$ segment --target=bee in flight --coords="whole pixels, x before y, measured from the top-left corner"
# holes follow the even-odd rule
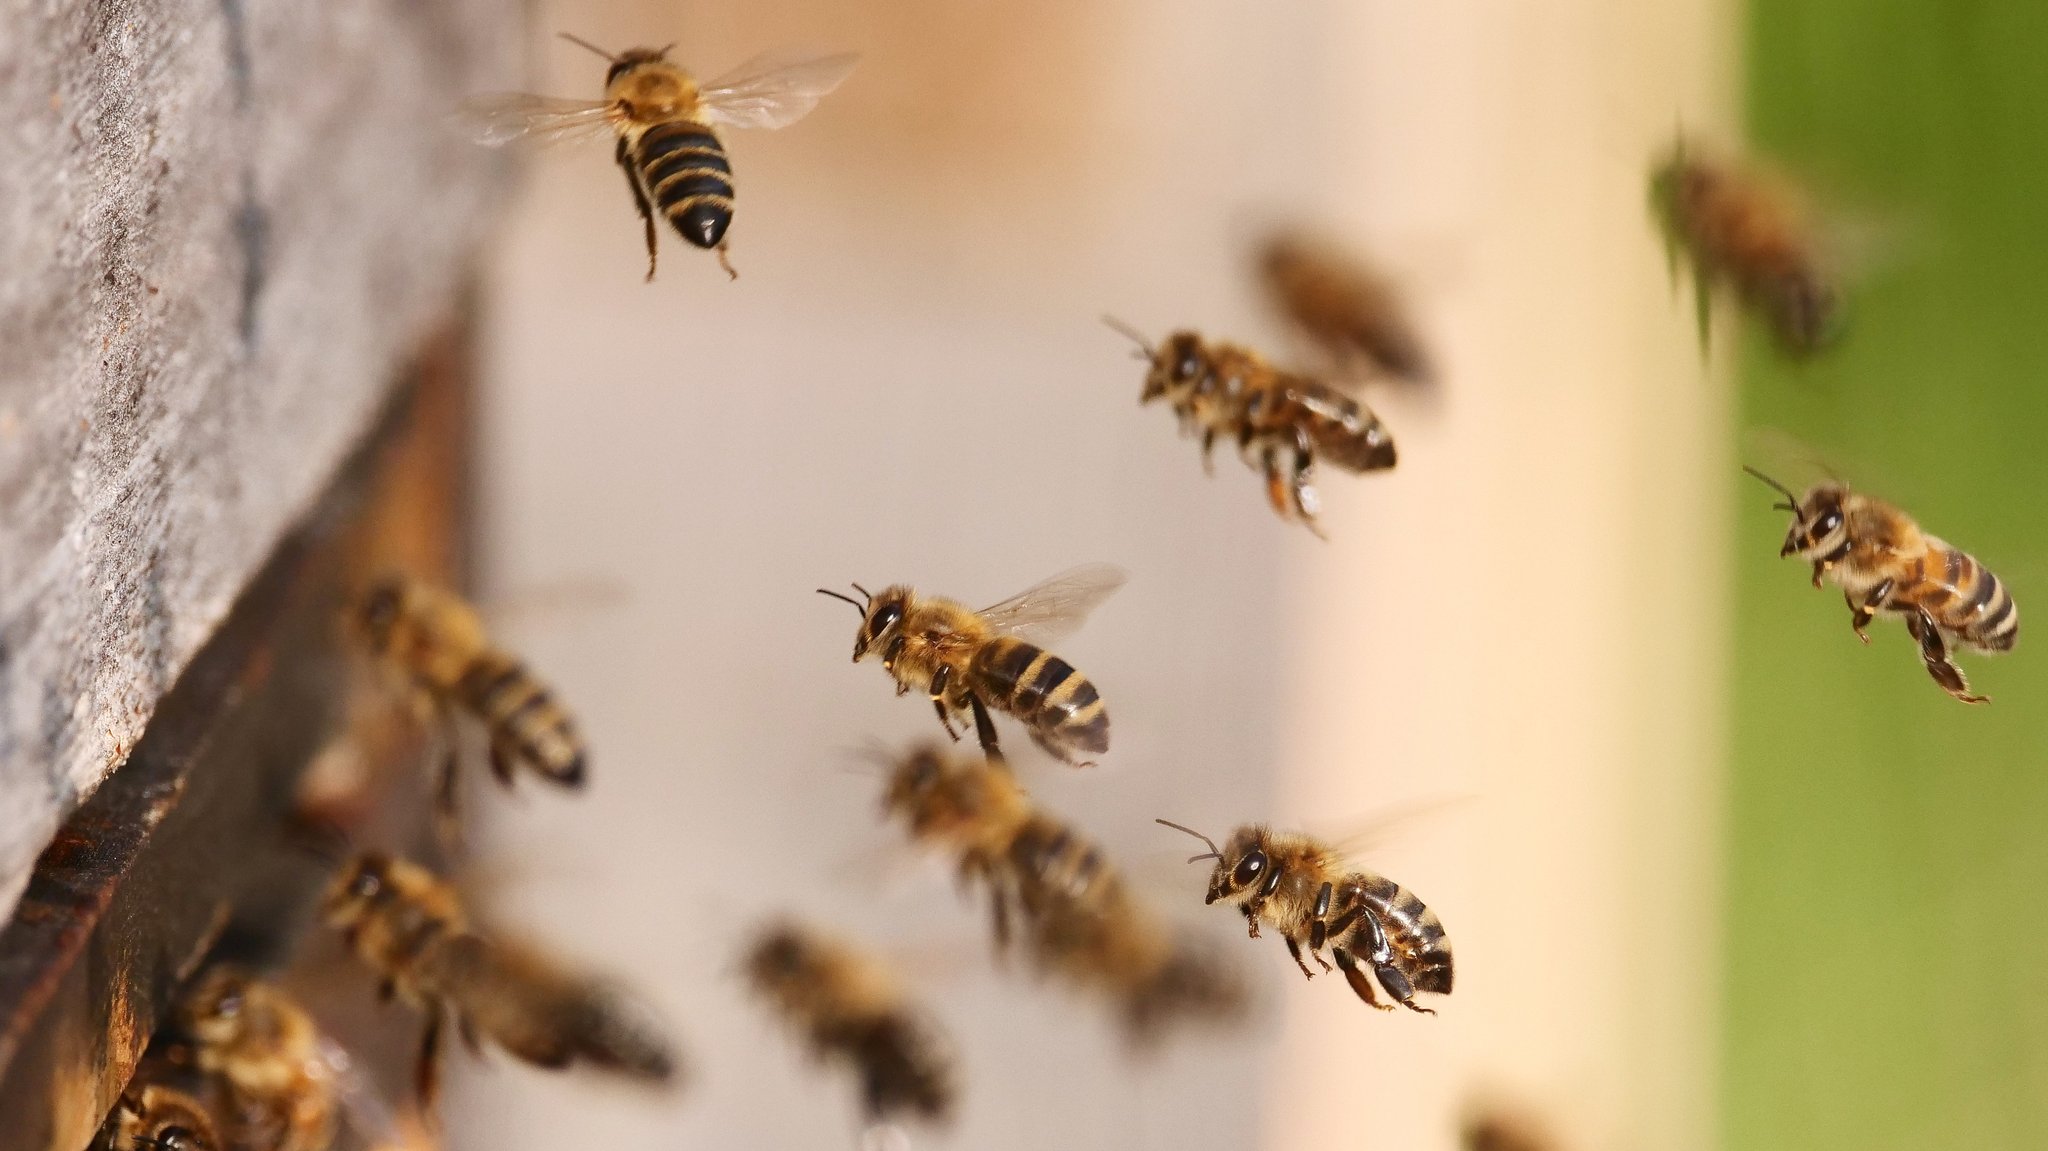
[[[1352,374],[1361,366],[1382,377],[1413,385],[1427,385],[1434,379],[1429,356],[1392,283],[1381,274],[1349,258],[1330,243],[1298,232],[1275,232],[1257,250],[1257,267],[1264,290],[1277,311],[1302,335],[1312,342],[1331,365]]]
[[[458,711],[476,717],[487,731],[492,774],[508,788],[522,768],[556,785],[572,789],[582,787],[586,770],[586,749],[573,721],[551,692],[521,661],[494,646],[477,611],[458,596],[403,574],[379,579],[361,600],[357,616],[371,651],[405,677],[423,709],[438,718],[444,750],[436,790],[437,812],[445,840],[453,840],[457,802],[459,733],[454,721]]]
[[[866,1120],[875,1125],[906,1117],[942,1122],[952,1114],[956,1091],[948,1047],[927,1019],[913,1008],[880,962],[844,942],[793,924],[779,924],[763,932],[747,953],[743,965],[752,988],[802,1034],[820,1061],[840,1061],[858,1074]]]
[[[632,1078],[665,1084],[677,1074],[670,1042],[641,1018],[641,1012],[607,984],[563,969],[534,951],[474,931],[453,888],[427,870],[408,861],[372,852],[355,857],[332,882],[321,905],[324,922],[341,932],[350,950],[379,977],[382,998],[400,997],[427,1017],[414,1080],[423,1111],[431,1116],[438,1093],[440,1042],[445,1023],[454,1023],[474,1050],[486,1039],[526,1063],[551,1070],[580,1063]]]
[[[953,856],[961,881],[985,887],[990,899],[997,950],[1006,950],[1011,942],[1013,910],[1021,915],[1027,952],[1035,967],[1079,988],[1103,994],[1120,1009],[1127,1037],[1138,1048],[1150,1047],[1167,1024],[1187,1020],[1230,1022],[1241,1016],[1246,996],[1235,971],[1172,935],[1134,896],[1100,848],[1033,803],[1009,772],[985,761],[950,757],[935,747],[922,747],[901,758],[893,769],[884,802],[884,813],[904,820],[914,842]]]
[[[325,1151],[334,1141],[347,1062],[334,1045],[323,1037],[311,1017],[283,989],[226,966],[211,968],[179,1001],[176,1024],[191,1043],[198,1068],[223,1082],[232,1101],[236,1146],[260,1146],[276,1151]]]
[[[1303,976],[1313,978],[1303,950],[1327,971],[1331,966],[1320,954],[1327,945],[1353,991],[1369,1005],[1392,1011],[1377,1001],[1366,968],[1394,1001],[1418,1013],[1435,1014],[1415,1002],[1416,992],[1451,994],[1453,974],[1450,944],[1440,920],[1415,895],[1380,874],[1350,869],[1339,852],[1305,835],[1277,833],[1257,824],[1239,828],[1222,849],[1200,832],[1160,818],[1157,822],[1201,840],[1209,850],[1188,860],[1216,859],[1204,903],[1233,900],[1247,921],[1250,937],[1258,938],[1262,921],[1279,931]]]
[[[1200,435],[1205,470],[1212,467],[1212,451],[1219,436],[1234,438],[1242,458],[1265,473],[1270,504],[1282,519],[1298,518],[1318,536],[1323,534],[1316,520],[1320,500],[1312,479],[1318,459],[1355,474],[1394,468],[1397,454],[1390,433],[1371,410],[1329,383],[1277,369],[1252,350],[1228,343],[1206,342],[1193,331],[1176,331],[1156,349],[1138,332],[1113,319],[1105,318],[1111,327],[1135,341],[1149,366],[1140,403],[1164,398],[1178,416],[1182,433]]]
[[[971,714],[984,753],[999,763],[1002,755],[989,709],[999,710],[1025,724],[1034,743],[1071,766],[1088,766],[1109,748],[1109,718],[1095,686],[1069,663],[1037,645],[1070,633],[1097,606],[1126,581],[1123,570],[1098,563],[1069,570],[979,612],[951,600],[919,594],[906,585],[892,585],[874,596],[855,583],[860,600],[822,588],[819,593],[853,604],[863,616],[853,650],[854,663],[878,655],[901,695],[916,689],[929,697],[948,735],[957,740],[953,717]]]
[[[1902,616],[1932,678],[1953,697],[1967,703],[1987,702],[1987,697],[1971,694],[1963,673],[1952,660],[1952,644],[1992,654],[2012,650],[2020,624],[2014,599],[2000,580],[1972,556],[1923,531],[1912,518],[1894,506],[1831,481],[1812,485],[1803,497],[1753,467],[1744,469],[1786,498],[1774,507],[1793,515],[1779,557],[1797,556],[1811,563],[1814,588],[1827,579],[1843,589],[1857,637],[1868,644],[1867,624],[1880,613]]]
[[[659,49],[635,48],[615,55],[566,33],[562,37],[609,60],[604,98],[596,101],[565,100],[520,93],[499,94],[471,102],[464,109],[477,124],[479,142],[496,146],[523,138],[555,140],[609,132],[616,136],[615,155],[643,222],[649,262],[647,280],[654,280],[657,255],[657,210],[689,244],[714,251],[729,276],[737,276],[728,259],[726,233],[733,217],[734,189],[731,167],[718,131],[723,128],[781,128],[797,122],[848,77],[858,57],[849,53],[794,60],[763,54],[718,79],[702,83],[690,72],[666,59],[672,44]]]
[[[1791,192],[1767,175],[1689,153],[1682,141],[1651,177],[1651,201],[1675,275],[1677,256],[1682,251],[1692,266],[1700,341],[1706,346],[1713,293],[1724,285],[1731,287],[1742,302],[1767,320],[1782,347],[1798,357],[1817,352],[1838,332],[1839,291],[1827,267],[1816,231]]]

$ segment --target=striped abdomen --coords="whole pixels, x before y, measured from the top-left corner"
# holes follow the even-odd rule
[[[1991,572],[1967,553],[1935,541],[1915,563],[1911,578],[1894,599],[1925,609],[1938,625],[1973,647],[1994,652],[2010,650],[2016,643],[2019,620],[2016,605],[2005,585]]]
[[[1367,871],[1349,874],[1334,903],[1337,915],[1355,900],[1363,903],[1377,918],[1397,956],[1397,963],[1416,990],[1444,994],[1451,993],[1453,978],[1451,947],[1440,919],[1413,894],[1391,880]],[[1349,930],[1347,944],[1360,940],[1369,929],[1362,924]],[[1352,947],[1354,951],[1370,950],[1360,944]]]
[[[574,787],[583,783],[586,751],[567,711],[555,700],[551,692],[516,659],[493,651],[472,662],[456,686],[455,694],[460,704],[481,719],[489,734],[494,763],[523,763],[557,784]]]
[[[1072,761],[1072,753],[1097,756],[1108,750],[1109,722],[1096,688],[1070,664],[1036,646],[1005,635],[989,641],[975,653],[969,669],[969,678],[985,702],[1029,725],[1033,740],[1056,756]]]
[[[730,167],[721,142],[710,128],[693,122],[679,121],[657,125],[644,132],[635,146],[634,162],[650,201],[689,243],[705,249],[718,247],[731,221],[734,194]]]
[[[1251,394],[1246,403],[1245,418],[1255,438],[1291,441],[1297,429],[1303,431],[1318,460],[1356,473],[1395,467],[1396,451],[1390,434],[1374,412],[1349,396],[1327,385],[1299,377],[1284,377],[1280,383]]]

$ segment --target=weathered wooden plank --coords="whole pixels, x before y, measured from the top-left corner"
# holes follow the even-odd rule
[[[350,445],[360,441],[395,370],[449,308],[500,181],[493,156],[466,143],[449,114],[463,95],[512,82],[523,10],[501,0],[297,4],[276,0],[0,0],[0,914],[13,905],[34,859],[62,820],[128,755],[157,706],[280,538],[330,480]]]

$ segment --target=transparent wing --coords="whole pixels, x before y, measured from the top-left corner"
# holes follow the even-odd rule
[[[762,54],[700,89],[701,107],[706,120],[715,126],[772,129],[788,126],[808,114],[822,97],[840,85],[851,72],[859,57],[849,53],[794,60],[782,54]]]
[[[495,147],[518,141],[546,143],[601,135],[611,129],[617,117],[617,108],[612,102],[563,99],[524,93],[496,93],[473,98],[462,103],[458,113],[478,143]]]
[[[343,1047],[323,1035],[318,1041],[316,1055],[319,1071],[328,1081],[338,1102],[345,1130],[341,1133],[344,1139],[362,1147],[388,1148],[405,1146],[397,1116],[392,1107]]]
[[[1088,564],[1059,573],[1010,598],[978,613],[997,630],[1043,644],[1072,633],[1085,621],[1085,617],[1125,583],[1128,573],[1110,564]]]

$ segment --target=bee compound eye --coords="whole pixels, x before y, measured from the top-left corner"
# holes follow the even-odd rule
[[[351,879],[348,889],[352,896],[359,899],[371,899],[380,893],[382,884],[380,878],[372,871],[365,870],[359,872]]]
[[[873,637],[879,637],[901,620],[902,611],[898,605],[890,604],[877,610],[871,621],[869,634]]]
[[[1267,863],[1263,853],[1254,851],[1248,854],[1240,861],[1233,873],[1233,882],[1238,886],[1248,886],[1262,874]]]

